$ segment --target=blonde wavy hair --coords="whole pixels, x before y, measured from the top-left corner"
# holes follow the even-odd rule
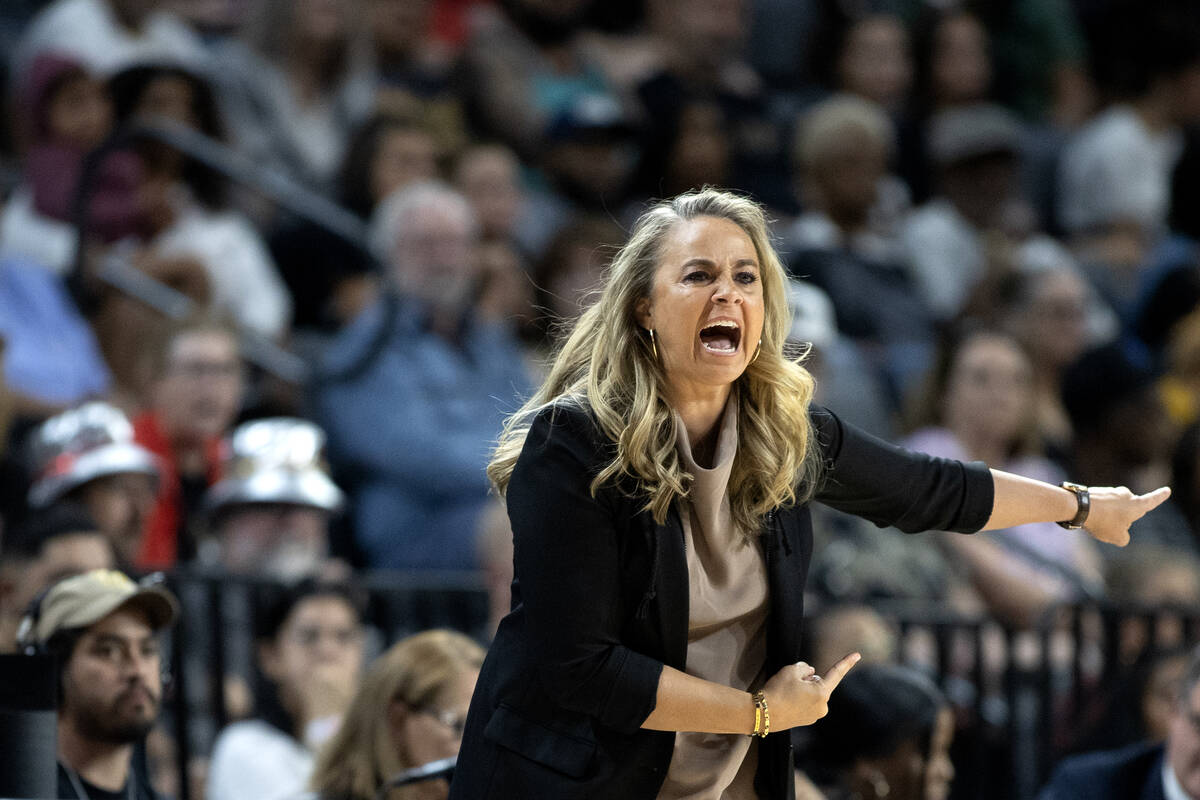
[[[454,631],[438,629],[415,634],[396,643],[372,663],[346,713],[339,730],[319,753],[310,785],[321,797],[342,800],[374,800],[380,787],[397,772],[417,766],[404,757],[404,743],[395,741],[389,724],[387,709],[392,702],[400,701],[412,708],[426,707],[435,701],[437,695],[463,674],[480,669],[485,652],[473,639]],[[403,789],[393,790],[393,796],[402,797]]]
[[[616,455],[591,482],[592,495],[608,483],[631,478],[655,520],[662,525],[673,501],[687,495],[693,476],[684,469],[676,450],[676,418],[665,397],[667,377],[635,315],[638,301],[650,296],[663,243],[679,223],[702,217],[729,219],[750,237],[758,257],[765,307],[760,351],[736,382],[739,441],[728,485],[732,516],[743,532],[756,532],[769,510],[810,499],[822,469],[808,412],[816,383],[799,361],[785,356],[784,345],[791,324],[784,269],[771,244],[762,208],[749,198],[707,187],[656,204],[637,221],[628,241],[614,257],[598,300],[584,311],[559,349],[540,389],[505,425],[487,472],[498,492],[503,496],[536,412],[562,399],[574,401],[593,412],[602,432],[616,444]]]

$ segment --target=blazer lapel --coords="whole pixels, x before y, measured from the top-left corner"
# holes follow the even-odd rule
[[[689,580],[682,522],[677,509],[673,505],[664,524],[655,526],[653,546],[658,548],[659,567],[655,589],[658,601],[654,607],[659,619],[660,630],[666,653],[665,663],[680,670],[686,669],[688,625],[690,610]]]

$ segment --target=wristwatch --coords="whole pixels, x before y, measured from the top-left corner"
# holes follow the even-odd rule
[[[1075,494],[1078,504],[1075,516],[1070,521],[1059,521],[1057,524],[1066,529],[1072,530],[1082,528],[1086,521],[1090,510],[1090,499],[1088,486],[1070,482],[1062,482],[1061,487]]]

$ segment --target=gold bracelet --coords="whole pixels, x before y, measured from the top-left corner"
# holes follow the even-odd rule
[[[755,727],[752,735],[764,738],[769,734],[769,713],[767,701],[764,692],[760,690],[753,695],[753,700],[755,704]]]

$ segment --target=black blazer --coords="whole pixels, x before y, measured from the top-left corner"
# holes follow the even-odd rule
[[[1165,747],[1161,744],[1146,744],[1142,743],[1116,750],[1084,754],[1067,759],[1061,763],[1040,795],[1038,800],[1166,800],[1162,774]]]
[[[651,800],[657,796],[672,756],[675,734],[639,728],[654,708],[662,665],[685,670],[689,605],[687,565],[681,521],[675,508],[660,527],[628,487],[606,486],[593,498],[589,483],[616,452],[584,408],[562,400],[537,414],[508,486],[507,504],[514,534],[512,610],[501,623],[485,661],[471,705],[450,797],[454,800],[583,799]],[[838,509],[905,530],[979,530],[992,511],[993,483],[986,467],[911,453],[841,423],[832,413],[814,407],[813,419],[827,468],[817,499]],[[769,513],[760,536],[769,583],[766,675],[800,659],[804,585],[812,550],[812,527],[806,505]],[[782,731],[761,741],[755,787],[761,799],[794,797],[790,736]]]

